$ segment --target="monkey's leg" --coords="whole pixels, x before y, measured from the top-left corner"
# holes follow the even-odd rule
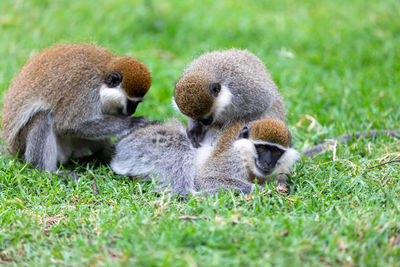
[[[185,176],[181,176],[173,177],[172,180],[172,187],[174,191],[174,193],[176,193],[180,195],[193,194],[195,194],[193,177],[192,177],[189,175]]]
[[[40,111],[34,115],[25,127],[24,132],[26,133],[25,137],[25,148],[24,157],[25,161],[30,162],[36,167],[43,170],[51,171],[55,171],[57,168],[57,147],[56,136],[53,129],[53,118],[52,114],[48,111]]]
[[[118,115],[103,115],[102,117],[95,119],[87,121],[83,121],[75,124],[71,129],[60,130],[61,134],[69,135],[78,137],[83,138],[87,138],[104,139],[109,137],[114,136],[120,137],[130,133],[133,130],[137,128],[142,127],[150,123],[150,122],[147,118],[143,117],[117,116]]]

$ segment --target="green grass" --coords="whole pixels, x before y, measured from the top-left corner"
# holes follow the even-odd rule
[[[140,184],[113,174],[108,166],[71,164],[83,177],[77,182],[59,178],[49,179],[48,175],[3,155],[0,160],[0,262],[12,265],[87,265],[210,266],[327,265],[396,266],[400,260],[400,164],[394,163],[371,169],[366,167],[400,157],[400,141],[387,136],[372,141],[364,140],[342,145],[312,160],[305,159],[297,165],[291,179],[292,194],[288,197],[275,194],[273,184],[267,185],[268,195],[256,194],[252,197],[236,196],[226,193],[206,199],[192,197],[183,202],[174,196],[155,194],[152,184]],[[396,0],[374,1],[255,1],[129,1],[115,0],[100,4],[96,1],[21,1],[1,0],[0,5],[0,93],[6,92],[12,78],[29,57],[47,47],[59,42],[94,42],[122,55],[136,56],[152,69],[153,84],[146,100],[139,107],[139,113],[153,119],[163,120],[173,116],[181,117],[170,104],[174,83],[187,63],[205,51],[233,47],[248,48],[263,60],[280,88],[288,110],[288,121],[294,137],[294,147],[302,149],[328,138],[357,130],[399,128],[400,72],[400,3]],[[306,114],[315,120],[315,125],[309,129],[310,120],[304,120]],[[181,216],[194,216],[191,220]]]

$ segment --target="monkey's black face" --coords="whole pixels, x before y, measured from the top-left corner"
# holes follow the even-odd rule
[[[257,153],[258,157],[256,160],[256,164],[257,168],[265,174],[267,175],[271,174],[274,170],[278,161],[284,153],[286,151],[276,146],[267,144],[256,144],[255,146]]]
[[[257,157],[255,161],[256,166],[262,174],[268,175],[271,174],[274,170],[278,161],[285,152],[285,150],[276,146],[272,144],[265,143],[263,144],[254,144],[256,149]],[[248,126],[245,126],[239,133],[238,139],[245,138],[243,139],[248,139],[250,134],[250,130]]]

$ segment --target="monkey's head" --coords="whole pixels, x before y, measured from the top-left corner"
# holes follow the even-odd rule
[[[205,125],[211,125],[215,119],[226,105],[229,104],[229,91],[220,84],[217,80],[206,73],[201,71],[197,72],[195,71],[181,77],[177,82],[175,86],[174,96],[174,100],[177,106],[183,114],[191,118],[199,121]]]
[[[187,67],[182,75],[175,84],[174,99],[177,106],[182,113],[191,119],[200,121],[205,125],[216,125],[223,126],[235,121],[249,121],[260,118],[264,114],[267,109],[271,107],[276,100],[278,96],[277,88],[265,68],[264,64],[253,54],[245,50],[231,49],[220,51],[213,51],[202,55],[196,59]]]
[[[286,173],[286,169],[290,170],[299,157],[299,153],[290,147],[291,143],[291,133],[285,124],[281,121],[271,118],[267,118],[260,120],[251,122],[248,126],[244,126],[240,132],[237,141],[235,141],[234,146],[239,150],[242,157],[245,161],[250,173],[263,181],[270,175],[273,173]]]
[[[100,94],[101,96],[102,109],[103,113],[131,115],[135,112],[138,105],[143,99],[151,85],[151,75],[146,65],[134,58],[128,57],[114,57],[107,65],[104,80],[104,86],[102,86]]]

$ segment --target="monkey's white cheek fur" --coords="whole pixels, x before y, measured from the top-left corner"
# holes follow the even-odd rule
[[[296,161],[300,159],[300,154],[297,150],[290,148],[286,150],[286,151],[277,162],[277,166],[274,172],[275,174],[290,173],[293,168],[293,167],[296,162]]]
[[[127,100],[127,96],[124,90],[119,86],[114,88],[110,88],[105,85],[102,85],[100,89],[100,95],[101,109],[103,113],[108,114],[119,114],[122,110],[122,112],[126,113]]]
[[[219,94],[215,101],[213,108],[213,110],[215,117],[218,117],[225,109],[225,108],[231,104],[231,101],[233,96],[229,89],[225,86],[222,86]]]

